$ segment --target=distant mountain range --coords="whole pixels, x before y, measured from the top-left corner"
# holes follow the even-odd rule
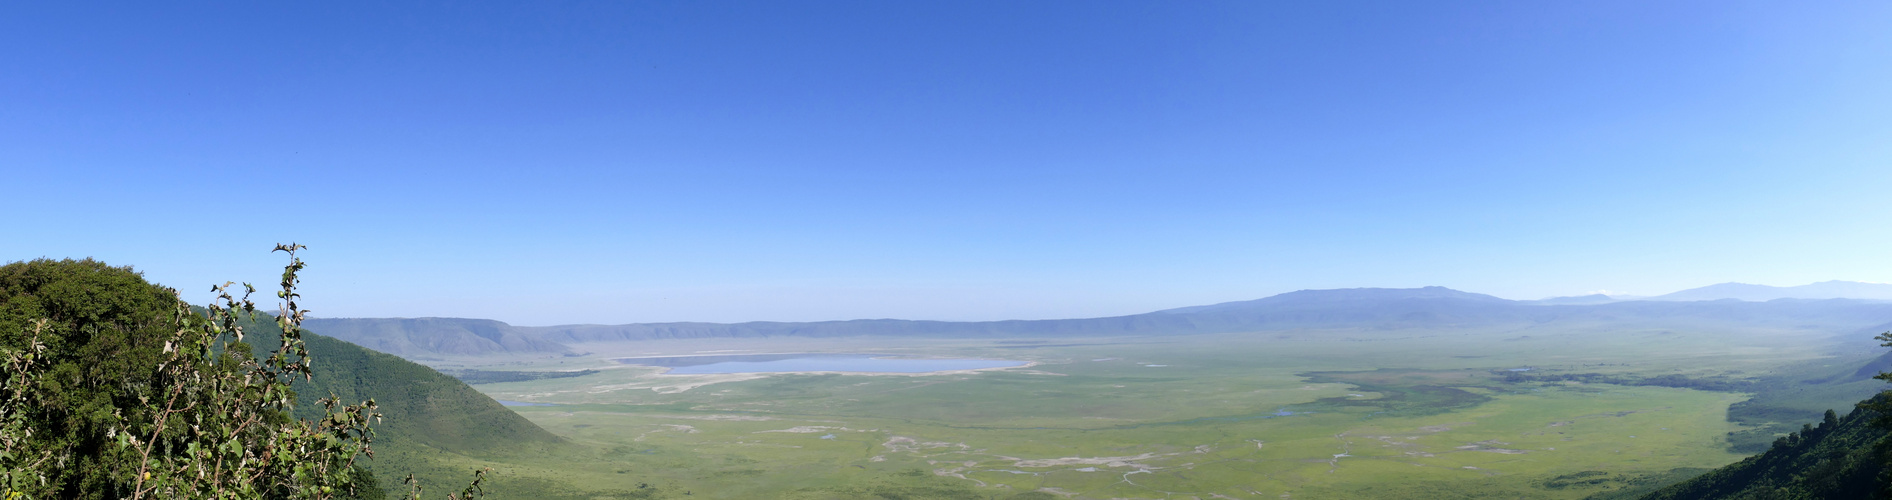
[[[1595,304],[1633,300],[1679,301],[1733,300],[1752,301],[1766,301],[1780,299],[1847,299],[1892,301],[1892,284],[1834,280],[1798,286],[1780,287],[1730,282],[1689,289],[1657,296],[1606,295],[1602,294],[1550,298],[1526,302],[1542,304]]]
[[[452,318],[311,318],[305,325],[311,330],[384,352],[414,359],[445,356],[476,356],[500,353],[572,354],[572,344],[662,339],[875,336],[929,338],[1128,336],[1333,329],[1388,329],[1543,325],[1548,323],[1594,325],[1779,326],[1842,331],[1892,323],[1892,304],[1871,297],[1818,300],[1837,291],[1885,293],[1892,298],[1892,285],[1829,281],[1804,287],[1781,288],[1731,284],[1711,286],[1643,300],[1621,300],[1601,295],[1520,301],[1438,287],[1407,289],[1368,288],[1296,291],[1254,300],[1179,308],[1134,315],[1101,318],[964,322],[881,319],[818,322],[666,323],[603,325],[516,326],[493,320]],[[1759,303],[1749,298],[1773,297],[1762,293],[1809,295]]]
[[[1732,299],[1748,301],[1766,301],[1785,298],[1800,299],[1833,299],[1840,298],[1870,300],[1892,300],[1892,284],[1834,280],[1793,287],[1780,287],[1740,283],[1725,283],[1690,289],[1648,298],[1642,300],[1691,301]]]

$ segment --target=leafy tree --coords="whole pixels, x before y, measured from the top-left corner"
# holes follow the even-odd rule
[[[289,499],[374,498],[381,494],[374,478],[358,460],[373,455],[374,424],[381,416],[373,399],[348,406],[332,396],[318,400],[324,411],[318,419],[293,419],[295,382],[311,380],[310,358],[299,327],[308,311],[298,308],[297,275],[306,265],[295,254],[304,246],[291,244],[274,248],[289,255],[276,295],[282,302],[274,319],[282,332],[280,343],[259,360],[244,341],[243,323],[257,317],[248,282],[238,295],[232,283],[211,287],[217,301],[197,310],[180,300],[175,290],[150,284],[128,267],[113,267],[94,260],[34,260],[0,267],[0,499],[284,498]],[[473,483],[453,499],[479,495],[485,471],[477,471]],[[410,479],[412,498],[420,498],[421,488]]]

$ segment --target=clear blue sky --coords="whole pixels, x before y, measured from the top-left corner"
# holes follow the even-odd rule
[[[270,283],[282,260],[266,251],[279,240],[308,243],[307,304],[319,316],[470,316],[527,324],[895,318],[980,319],[1101,316],[1250,298],[1304,288],[1445,286],[1521,300],[1606,290],[1647,295],[1730,280],[1787,286],[1830,279],[1892,282],[1892,2],[1769,2],[1678,2],[331,2],[155,3],[5,2],[0,15],[0,260],[91,256],[136,267],[202,303],[208,284],[234,279]]]

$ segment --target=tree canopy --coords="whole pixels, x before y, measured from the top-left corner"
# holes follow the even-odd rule
[[[180,300],[176,291],[147,282],[137,271],[92,260],[33,260],[0,266],[0,397],[0,499],[215,498],[378,498],[382,493],[358,457],[372,457],[373,425],[381,416],[373,399],[347,405],[334,396],[315,400],[322,410],[297,412],[293,384],[311,380],[311,360],[299,327],[307,311],[297,308],[301,245],[277,245],[289,255],[276,296],[281,299],[267,353],[253,353],[243,334],[261,316],[249,296],[255,287],[230,283],[212,287],[218,302],[196,309]],[[478,495],[482,472],[466,490],[449,498]]]
[[[12,489],[65,498],[101,499],[127,497],[138,457],[132,449],[118,446],[111,434],[127,420],[152,420],[153,410],[146,400],[159,383],[164,344],[180,326],[176,313],[177,296],[171,291],[148,283],[129,267],[115,267],[93,260],[37,260],[0,266],[0,348],[24,353],[34,341],[42,345],[33,350],[36,372],[7,370],[8,386],[22,405],[9,404],[9,416],[32,431],[20,443],[7,442],[7,452],[40,456],[7,457],[10,463],[21,459],[42,477],[10,477]],[[206,369],[227,369],[225,363]]]

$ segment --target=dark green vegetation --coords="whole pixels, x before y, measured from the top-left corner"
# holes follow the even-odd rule
[[[418,364],[316,334],[285,335],[283,326],[295,323],[265,314],[241,315],[245,302],[237,297],[207,308],[184,307],[173,291],[145,282],[137,272],[91,260],[41,260],[0,265],[0,350],[6,362],[0,416],[0,496],[26,498],[194,498],[218,493],[246,498],[385,498],[389,492],[405,497],[409,488],[398,479],[412,473],[432,494],[466,482],[476,457],[526,455],[558,451],[564,442],[455,379]],[[502,478],[486,484],[500,492],[521,485],[512,498],[546,498],[562,488],[533,479]],[[372,459],[349,447],[375,417]],[[296,259],[283,279],[293,311]],[[179,336],[200,329],[214,342],[198,346]],[[153,426],[153,445],[140,445],[139,424]],[[380,405],[332,407],[323,399],[339,402],[374,400]],[[216,439],[216,455],[199,446],[202,435]],[[275,475],[288,474],[282,482],[249,484]],[[292,395],[293,405],[277,404],[274,394]],[[243,385],[246,380],[278,385]],[[241,458],[261,456],[285,462]],[[342,469],[319,468],[334,462]]]
[[[155,410],[128,387],[150,386],[157,377],[164,341],[176,327],[173,317],[177,300],[168,290],[148,284],[134,272],[88,259],[81,261],[37,261],[0,266],[0,348],[24,349],[38,319],[51,319],[41,340],[47,346],[41,362],[51,364],[40,384],[31,388],[40,403],[23,416],[34,432],[27,449],[62,449],[68,452],[57,458],[66,464],[50,469],[51,493],[63,498],[121,498],[136,469],[137,455],[107,437],[122,419],[150,420]]]
[[[228,284],[211,288],[219,299],[200,314],[176,299],[175,292],[145,282],[136,272],[90,260],[37,260],[0,266],[0,366],[0,491],[9,500],[44,498],[279,498],[324,499],[380,496],[375,480],[355,460],[369,452],[374,403],[350,404],[328,398],[311,419],[292,418],[292,382],[309,374],[306,346],[295,325],[300,319],[295,288],[303,263],[294,256],[300,245],[277,245],[289,258],[278,295],[288,312],[274,348],[252,356],[236,319],[254,307],[245,294],[236,297]]]
[[[299,401],[310,403],[332,394],[343,399],[376,399],[386,420],[377,429],[379,443],[400,443],[458,453],[466,453],[554,442],[558,439],[462,382],[425,366],[321,335],[307,335],[315,377],[297,389]],[[259,315],[259,320],[246,324],[256,350],[271,349],[281,333],[267,315]],[[319,410],[319,405],[298,404],[298,412]]]
[[[1478,406],[1492,400],[1496,394],[1519,394],[1551,387],[1562,387],[1571,382],[1580,387],[1586,384],[1662,387],[1725,392],[1748,392],[1754,384],[1750,381],[1721,377],[1697,378],[1674,374],[1645,377],[1625,374],[1524,372],[1505,370],[1426,370],[1380,369],[1372,371],[1335,372],[1312,372],[1300,374],[1310,383],[1343,383],[1355,387],[1357,391],[1375,393],[1378,397],[1367,399],[1348,397],[1322,399],[1311,403],[1291,406],[1296,411],[1332,411],[1347,408],[1370,408],[1373,416],[1417,416],[1434,415]]]
[[[1492,392],[1517,392],[1521,389],[1509,380],[1480,371],[1466,370],[1417,370],[1382,369],[1368,372],[1313,372],[1301,374],[1309,383],[1332,383],[1349,384],[1361,392],[1378,394],[1375,398],[1340,397],[1326,398],[1290,407],[1290,411],[1311,412],[1331,412],[1352,410],[1375,416],[1424,416],[1441,414],[1477,406],[1490,401]],[[1484,389],[1483,394],[1468,391],[1473,388]]]
[[[1753,380],[1723,377],[1697,378],[1674,374],[1651,376],[1639,376],[1619,374],[1587,373],[1532,373],[1512,371],[1499,372],[1505,382],[1519,383],[1524,382],[1577,382],[1589,384],[1609,384],[1635,386],[1648,386],[1682,388],[1709,391],[1736,392],[1752,392],[1759,385]]]
[[[428,486],[454,485],[463,482],[469,471],[465,468],[442,465],[443,454],[477,457],[528,453],[559,445],[559,439],[456,379],[419,364],[317,334],[305,334],[315,378],[297,387],[297,417],[309,418],[321,412],[316,400],[333,395],[342,400],[376,400],[385,419],[376,426],[375,458],[367,462],[378,478],[401,478],[411,473]],[[259,315],[258,321],[245,323],[256,350],[272,349],[281,332],[267,315]],[[496,475],[492,481],[495,492],[512,491],[511,478]],[[384,479],[382,487],[390,493],[405,492],[406,485]]]
[[[1692,468],[1677,468],[1666,472],[1650,474],[1624,474],[1595,470],[1583,471],[1561,475],[1540,481],[1538,485],[1545,489],[1555,491],[1571,490],[1582,491],[1602,491],[1586,496],[1584,500],[1603,500],[1636,499],[1663,488],[1707,473],[1710,469]]]
[[[1841,418],[1829,411],[1818,425],[1810,424],[1776,441],[1766,452],[1648,495],[1647,500],[1722,499],[1853,499],[1884,498],[1884,476],[1888,471],[1884,441],[1888,434],[1878,412],[1858,408]],[[1884,405],[1884,397],[1872,399]]]

